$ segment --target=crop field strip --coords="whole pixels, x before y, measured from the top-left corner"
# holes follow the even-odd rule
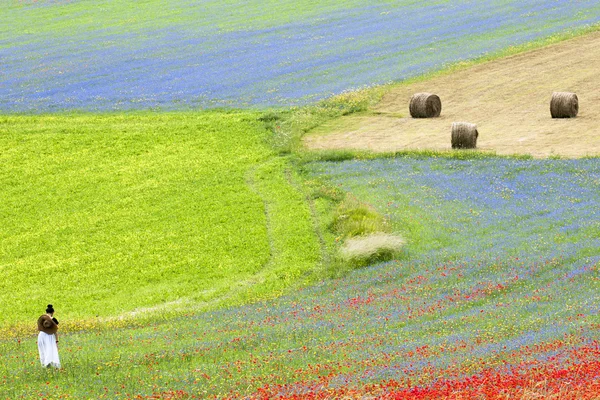
[[[304,139],[309,149],[362,149],[383,152],[403,150],[450,150],[450,127],[453,121],[467,121],[477,124],[479,130],[478,149],[499,154],[530,154],[536,157],[560,156],[567,157],[595,156],[600,154],[600,135],[598,129],[600,102],[600,82],[597,78],[600,74],[600,33],[596,32],[533,51],[504,58],[424,81],[401,85],[390,91],[374,109],[376,115],[354,115],[339,119],[317,129]],[[408,106],[411,95],[420,92],[433,92],[441,97],[442,111],[440,118],[424,119],[410,119]],[[579,113],[576,118],[565,120],[551,119],[550,100],[554,91],[576,92],[579,99]]]
[[[24,112],[36,113],[69,110],[105,111],[150,109],[181,110],[215,107],[263,106],[268,105],[285,106],[305,104],[351,89],[396,81],[438,69],[443,65],[476,57],[570,29],[577,30],[600,21],[600,4],[591,0],[573,2],[501,0],[478,2],[464,0],[421,3],[410,0],[372,2],[367,6],[358,1],[336,2],[328,0],[315,7],[312,1],[250,1],[240,5],[234,2],[198,2],[171,0],[168,5],[156,0],[132,3],[119,0],[100,0],[90,6],[90,2],[2,2],[4,19],[0,29],[0,57],[2,61],[0,93],[0,111],[5,113]]]

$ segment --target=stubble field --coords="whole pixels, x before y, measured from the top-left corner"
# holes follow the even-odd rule
[[[401,85],[390,90],[370,113],[345,117],[320,127],[304,138],[307,148],[318,150],[348,149],[387,152],[407,150],[450,150],[451,122],[464,121],[477,124],[479,132],[478,146],[480,150],[504,155],[529,154],[538,157],[558,156],[567,157],[594,156],[600,154],[600,136],[597,129],[600,118],[596,113],[600,106],[600,83],[597,78],[600,73],[600,33],[591,34],[528,52],[474,66],[431,79]],[[408,105],[412,94],[427,91],[439,95],[442,101],[442,113],[439,119],[412,119],[408,111]],[[552,119],[550,113],[550,100],[553,92],[576,92],[581,108],[576,119]]]

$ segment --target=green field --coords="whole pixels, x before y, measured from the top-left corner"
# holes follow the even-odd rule
[[[3,319],[28,331],[32,318],[43,312],[43,306],[52,302],[65,320],[72,321],[64,328],[75,329],[114,317],[139,317],[149,310],[159,311],[161,315],[207,308],[276,295],[285,287],[308,279],[320,262],[319,245],[307,203],[286,160],[276,156],[267,140],[269,134],[257,112],[202,112],[168,114],[17,116],[0,118],[0,214],[3,220],[0,235],[0,268],[3,278],[0,284],[0,303],[9,306],[3,309]]]
[[[411,0],[364,2],[263,1],[187,2],[101,0],[68,2],[4,2],[6,24],[0,24],[0,60],[6,54],[6,84],[0,83],[0,294],[4,322],[0,326],[0,398],[143,399],[308,398],[375,398],[386,390],[426,390],[432,385],[499,374],[524,366],[540,373],[540,382],[570,389],[578,385],[592,394],[600,373],[598,289],[600,284],[599,165],[596,158],[577,160],[535,160],[526,155],[502,157],[483,151],[406,151],[388,154],[356,150],[310,151],[301,145],[303,136],[344,123],[340,116],[382,116],[375,104],[394,89],[600,29],[599,5],[586,1],[555,7],[501,0],[486,3],[434,1],[427,4]],[[39,366],[35,320],[51,302],[60,321],[60,370]],[[345,258],[342,250],[350,237],[386,234],[403,242],[396,247]],[[579,351],[597,359],[586,364],[573,355]],[[503,394],[518,399],[522,385]],[[531,394],[541,386],[530,378]]]

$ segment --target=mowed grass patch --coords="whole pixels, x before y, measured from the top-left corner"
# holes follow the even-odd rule
[[[507,155],[528,155],[538,158],[555,157],[578,158],[600,154],[600,142],[595,134],[596,119],[593,111],[599,107],[592,93],[596,90],[590,83],[599,71],[591,55],[596,54],[600,43],[598,24],[582,30],[557,34],[522,46],[511,47],[468,62],[453,64],[441,71],[389,86],[377,105],[365,109],[362,113],[329,120],[309,132],[302,140],[306,148],[323,152],[387,153],[408,152],[446,152],[451,150],[451,123],[458,121],[476,122],[480,134],[477,144],[477,151]],[[566,120],[553,119],[548,108],[552,94],[559,87],[566,87],[579,96],[581,108],[577,118]],[[410,118],[408,107],[412,95],[421,92],[433,92],[442,98],[443,109],[440,117],[428,119]]]
[[[129,315],[138,319],[140,311],[159,310],[161,314],[199,308],[208,308],[275,295],[319,261],[319,247],[304,196],[294,185],[285,160],[276,158],[266,139],[269,134],[255,112],[203,112],[165,114],[20,116],[0,117],[0,213],[2,221],[0,233],[0,303],[11,306],[4,309],[5,326],[29,326],[48,303],[53,303],[62,317],[72,322],[65,329],[77,328],[73,321],[84,327],[110,317]],[[282,237],[295,242],[278,245]]]

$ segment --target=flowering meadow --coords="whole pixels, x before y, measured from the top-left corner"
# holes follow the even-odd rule
[[[183,0],[130,2],[121,0],[70,1],[2,1],[0,17],[0,113],[49,112],[65,110],[105,111],[143,109],[177,110],[227,106],[285,106],[303,104],[351,89],[396,81],[441,68],[447,64],[480,56],[558,33],[580,29],[600,21],[600,6],[597,1],[508,0],[476,1],[472,0],[420,2],[406,0],[365,2],[361,1],[264,1],[228,2],[208,1],[192,2]]]
[[[532,398],[595,399],[600,389],[599,275],[600,245],[600,164],[597,159],[541,160],[481,156],[469,158],[403,156],[386,159],[310,163],[304,167],[307,181],[315,180],[349,192],[376,207],[408,242],[400,258],[354,271],[338,279],[324,281],[273,300],[164,320],[159,316],[136,328],[115,328],[108,324],[104,328],[63,335],[61,342],[62,371],[39,370],[34,337],[0,341],[0,395],[11,398],[201,398],[302,399],[357,398],[414,399]]]
[[[497,157],[476,152],[412,153],[389,155],[308,154],[298,149],[300,136],[316,126],[341,115],[365,111],[385,89],[352,90],[418,76],[464,60],[515,52],[525,43],[532,47],[599,27],[600,5],[597,1],[389,1],[281,0],[217,1],[27,0],[0,2],[0,296],[3,322],[0,326],[0,399],[315,399],[348,398],[415,399],[597,399],[600,392],[600,164],[598,158],[536,160],[524,157]],[[335,229],[346,215],[340,209],[354,204],[399,244],[390,261],[350,264],[338,252],[347,238]],[[48,302],[54,303],[60,323],[61,370],[40,368],[34,322]]]

